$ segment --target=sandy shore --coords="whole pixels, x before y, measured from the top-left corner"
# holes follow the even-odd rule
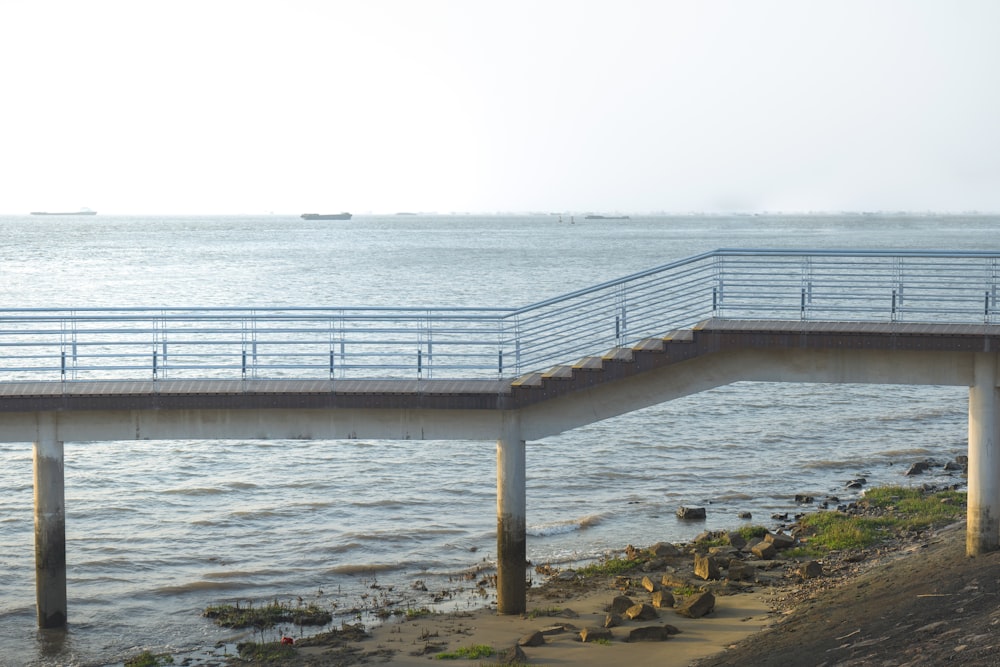
[[[587,643],[580,641],[580,629],[604,626],[607,606],[620,591],[621,580],[607,577],[561,582],[557,577],[528,591],[528,615],[499,616],[489,608],[393,619],[365,634],[338,638],[337,632],[297,642],[293,661],[278,663],[323,667],[363,664],[391,664],[403,667],[433,664],[504,665],[503,654],[532,632],[546,632],[544,645],[522,647],[525,665],[590,665],[669,666],[818,665],[1000,665],[1000,602],[1000,551],[972,559],[965,556],[962,523],[864,551],[829,559],[825,575],[808,581],[796,578],[792,562],[773,569],[768,583],[746,587],[746,592],[716,595],[715,611],[699,619],[687,618],[668,608],[659,610],[659,618],[648,621],[626,621],[614,628],[611,642]],[[673,624],[681,632],[662,642],[627,642],[630,631],[638,626]],[[484,644],[497,652],[492,657],[441,662],[437,655]],[[637,602],[649,602],[648,593],[633,586],[628,594]]]
[[[557,605],[565,611],[560,615],[531,617],[531,609],[550,609],[554,606],[546,600],[529,600],[527,616],[499,616],[490,609],[433,615],[417,619],[392,622],[375,630],[368,650],[392,649],[391,664],[403,667],[427,665],[429,660],[441,664],[429,650],[436,652],[487,644],[500,651],[513,647],[519,639],[533,632],[564,627],[564,631],[545,635],[545,645],[521,647],[530,665],[554,665],[603,666],[620,661],[631,666],[682,667],[695,659],[713,654],[759,630],[768,623],[768,606],[760,594],[743,594],[719,597],[713,614],[699,619],[684,618],[670,610],[661,610],[661,618],[655,621],[629,621],[611,630],[614,636],[611,644],[581,642],[579,630],[586,627],[602,627],[607,614],[605,610],[617,592],[606,588],[575,597]],[[624,642],[632,628],[666,623],[676,626],[681,632],[665,642]]]

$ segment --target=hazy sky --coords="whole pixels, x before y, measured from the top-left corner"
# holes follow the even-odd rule
[[[0,0],[0,213],[91,207],[103,213],[225,213],[525,211],[987,210],[1000,212],[1000,3],[995,0],[616,0],[450,1],[428,0],[254,0],[88,1]]]

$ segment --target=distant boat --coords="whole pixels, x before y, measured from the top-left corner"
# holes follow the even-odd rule
[[[596,215],[592,214],[590,215],[586,215],[584,219],[592,219],[615,220],[627,220],[631,218],[628,216],[614,216]]]
[[[42,216],[68,216],[91,215],[96,215],[96,211],[84,208],[78,211],[68,212],[51,212],[35,211],[30,213],[31,215]]]
[[[352,218],[352,214],[348,212],[344,212],[336,214],[329,214],[307,213],[301,215],[301,218],[307,220],[349,220]]]

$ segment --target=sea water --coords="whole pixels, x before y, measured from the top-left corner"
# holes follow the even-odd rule
[[[31,444],[0,444],[0,665],[115,665],[144,650],[196,659],[226,650],[249,633],[216,628],[200,614],[207,605],[240,601],[313,601],[351,622],[381,601],[422,607],[445,592],[477,590],[480,571],[492,567],[496,546],[496,455],[494,441],[254,441],[66,442],[65,461],[69,631],[39,632],[35,619]],[[86,218],[0,217],[0,307],[173,306],[520,306],[719,247],[775,248],[1000,249],[994,239],[1000,218],[985,216],[635,216],[627,220],[587,220],[580,216],[357,216],[351,221],[305,221],[293,215],[148,217],[100,215]],[[966,451],[967,390],[953,387],[737,383],[527,444],[528,557],[533,563],[574,564],[632,544],[689,540],[702,530],[737,527],[739,512],[752,512],[752,523],[774,526],[772,515],[799,512],[795,494],[852,499],[845,483],[862,475],[872,484],[913,482],[902,474],[911,462],[929,457],[944,462]],[[674,513],[681,504],[707,507],[706,522],[682,523]],[[453,597],[451,604],[489,604],[492,593]],[[961,483],[963,478],[936,475],[938,483]]]

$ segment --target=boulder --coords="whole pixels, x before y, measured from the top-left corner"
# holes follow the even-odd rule
[[[653,593],[652,598],[652,603],[653,607],[658,609],[663,608],[672,608],[676,602],[671,592],[663,589],[661,589]]]
[[[768,541],[760,541],[751,548],[751,553],[763,560],[772,560],[776,554],[776,549],[773,543]]]
[[[795,494],[795,502],[798,504],[811,504],[815,498],[813,496],[805,494]]]
[[[764,537],[765,541],[772,543],[776,549],[786,549],[795,545],[795,538],[780,531],[776,533],[769,533]]]
[[[800,565],[797,571],[800,577],[804,579],[810,579],[819,577],[823,575],[823,569],[821,564],[815,560],[811,560]]]
[[[497,656],[497,664],[502,665],[522,665],[526,664],[528,659],[527,656],[518,645],[514,645],[514,646],[504,651],[501,651]]]
[[[713,594],[709,592],[703,592],[693,596],[689,599],[681,606],[674,610],[679,614],[691,618],[701,618],[714,610],[715,602],[715,598]]]
[[[747,520],[752,519],[752,513],[748,511],[740,511],[738,514],[738,518]]]
[[[670,558],[680,556],[681,552],[674,544],[667,542],[658,542],[650,547],[649,550],[652,556],[660,558]]]
[[[651,641],[665,641],[669,639],[671,634],[667,628],[663,626],[642,626],[631,630],[627,639],[628,642]]]
[[[518,645],[532,647],[544,645],[546,642],[543,634],[539,631],[535,631],[525,635],[518,641]]]
[[[622,615],[630,608],[636,604],[630,597],[622,595],[623,596],[616,596],[612,601],[606,610],[607,611],[612,614]]]
[[[659,615],[655,608],[648,604],[642,603],[634,605],[625,611],[624,616],[630,620],[652,620],[658,618]]]
[[[582,641],[586,643],[601,640],[605,640],[609,641],[613,639],[613,635],[610,629],[594,627],[587,627],[580,631],[581,642]]]
[[[690,507],[682,506],[677,509],[677,516],[682,519],[687,520],[697,520],[706,518],[706,511],[704,507]]]
[[[907,476],[911,476],[921,474],[927,471],[931,466],[929,461],[924,460],[924,461],[913,462],[905,474]]]
[[[694,575],[705,580],[718,580],[721,576],[721,572],[717,560],[713,557],[696,554],[694,558]]]
[[[728,570],[728,578],[733,581],[754,581],[756,574],[756,568],[751,564],[736,560],[732,560]]]
[[[653,581],[648,576],[644,576],[641,581],[641,584],[644,589],[649,592],[654,592],[662,588],[661,584]]]
[[[604,626],[606,628],[611,628],[616,627],[621,625],[623,621],[622,617],[618,614],[611,613],[606,615]]]
[[[746,539],[737,531],[729,531],[726,535],[728,541],[731,546],[738,550],[744,548],[747,543]]]

